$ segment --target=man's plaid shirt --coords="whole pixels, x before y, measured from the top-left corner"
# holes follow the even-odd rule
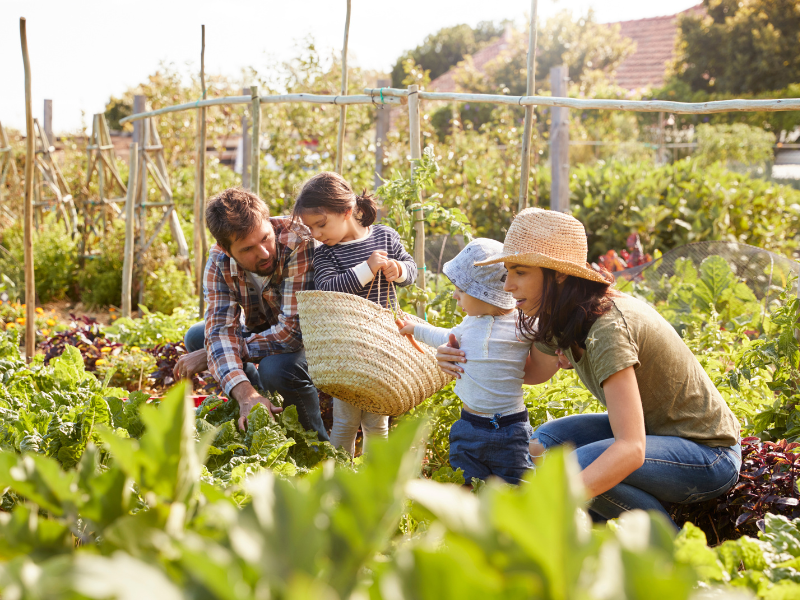
[[[244,270],[216,244],[211,248],[204,274],[204,291],[206,304],[205,335],[209,369],[228,395],[237,384],[248,380],[243,368],[243,362],[256,362],[269,355],[300,351],[303,346],[297,310],[296,292],[313,289],[313,256],[314,242],[303,239],[297,232],[303,225],[295,225],[294,231],[290,227],[291,219],[284,217],[273,217],[269,219],[275,232],[277,256],[276,269],[264,288],[263,295],[264,312],[262,310],[258,292]]]

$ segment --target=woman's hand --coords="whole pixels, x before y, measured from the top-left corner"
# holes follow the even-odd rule
[[[466,363],[465,352],[460,350],[458,342],[453,334],[450,334],[449,343],[438,347],[436,356],[440,369],[447,374],[459,379],[464,369],[455,363]]]

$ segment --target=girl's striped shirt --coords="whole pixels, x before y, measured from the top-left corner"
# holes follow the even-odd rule
[[[389,285],[384,278],[380,277],[380,290],[377,282],[368,294],[374,275],[366,262],[375,250],[387,251],[387,258],[399,261],[401,268],[400,278],[393,283],[404,286],[414,282],[417,276],[417,267],[413,259],[403,247],[398,233],[391,228],[383,225],[371,225],[365,237],[331,246],[321,245],[317,246],[314,252],[314,275],[315,287],[319,290],[344,292],[360,296],[382,305],[386,304]]]

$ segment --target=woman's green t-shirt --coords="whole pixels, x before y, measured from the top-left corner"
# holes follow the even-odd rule
[[[602,383],[612,375],[630,366],[634,367],[642,403],[647,435],[677,436],[713,447],[734,445],[739,441],[740,425],[696,358],[672,326],[647,303],[623,294],[612,297],[613,306],[593,324],[586,341],[586,349],[580,361],[574,359],[571,349],[564,351],[581,380],[605,407],[606,402]],[[550,355],[555,354],[553,349],[538,342],[536,348]]]

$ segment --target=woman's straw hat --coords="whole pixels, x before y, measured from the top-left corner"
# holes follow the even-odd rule
[[[535,208],[528,208],[519,213],[510,226],[505,239],[503,251],[489,259],[474,263],[479,266],[503,262],[548,268],[566,274],[598,282],[609,283],[602,275],[590,267],[587,262],[587,243],[585,230],[582,224],[572,216],[560,212]]]

